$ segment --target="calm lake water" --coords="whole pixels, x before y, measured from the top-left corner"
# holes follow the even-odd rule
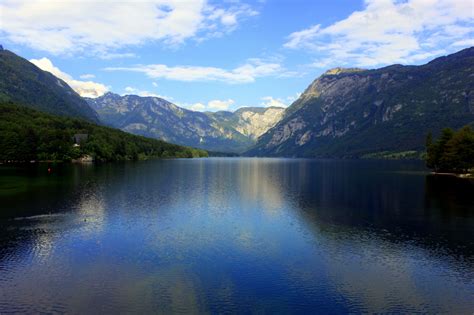
[[[54,167],[49,176],[45,166],[24,168],[0,167],[0,312],[145,313],[197,312],[202,313],[281,313],[414,312],[474,314],[474,182],[430,175],[420,162],[378,161],[331,161],[292,159],[217,159],[166,160],[104,165],[66,165]]]

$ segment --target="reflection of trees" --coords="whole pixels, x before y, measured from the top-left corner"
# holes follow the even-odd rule
[[[426,193],[425,198],[426,208],[439,208],[447,219],[451,216],[461,216],[467,219],[474,217],[474,180],[458,178],[454,176],[432,175],[427,175],[425,181]]]
[[[428,175],[425,181],[425,224],[434,226],[431,232],[436,233],[435,229],[443,231],[447,236],[451,242],[458,246],[465,246],[468,251],[474,256],[474,244],[472,241],[474,238],[474,181],[466,179],[462,179],[451,176]]]
[[[1,195],[1,206],[2,210],[0,214],[1,218],[23,217],[48,213],[57,211],[68,206],[70,202],[76,199],[75,193],[83,180],[92,169],[87,165],[54,165],[52,174],[48,174],[46,165],[35,166],[24,168],[17,168],[9,170],[1,169],[2,180],[7,187],[10,186],[15,188],[8,192]]]
[[[0,262],[9,257],[15,257],[20,253],[25,255],[31,253],[40,258],[48,255],[52,248],[57,235],[57,227],[67,220],[63,212],[67,211],[82,198],[80,186],[85,177],[89,176],[92,169],[87,165],[53,165],[53,174],[48,174],[46,165],[41,164],[28,167],[2,169],[2,176],[10,177],[13,181],[18,182],[22,189],[15,191],[8,195],[1,197],[2,205],[0,224]]]
[[[391,173],[384,163],[373,162],[368,164],[364,161],[310,161],[301,161],[306,164],[304,174],[299,173],[297,168],[293,173],[295,178],[300,178],[300,183],[291,187],[297,197],[296,200],[301,207],[317,209],[318,214],[321,218],[338,223],[345,223],[349,225],[365,224],[384,225],[396,220],[404,219],[409,215],[413,215],[413,210],[418,211],[423,208],[422,190],[423,177],[416,173],[407,175],[403,174]]]

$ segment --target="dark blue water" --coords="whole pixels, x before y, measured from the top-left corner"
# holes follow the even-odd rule
[[[429,175],[421,162],[369,161],[327,161],[280,159],[235,159],[167,160],[105,165],[68,165],[53,167],[53,173],[48,175],[45,166],[26,168],[0,167],[0,312],[130,313],[223,312],[282,313],[413,312],[473,314],[474,307],[474,182],[467,180]]]

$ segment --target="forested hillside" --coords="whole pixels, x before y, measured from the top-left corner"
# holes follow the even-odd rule
[[[115,129],[101,126],[79,119],[55,116],[12,103],[0,103],[0,161],[6,161],[25,162],[33,160],[41,160],[68,161],[89,155],[98,161],[137,160],[141,159],[174,157],[185,158],[208,156],[206,151],[170,144],[163,141],[134,135]],[[79,145],[75,144],[74,135],[83,135]]]
[[[38,110],[56,115],[79,118],[98,123],[99,121],[97,113],[65,82],[52,74],[39,68],[32,63],[8,50],[0,49],[0,101],[19,103]]]

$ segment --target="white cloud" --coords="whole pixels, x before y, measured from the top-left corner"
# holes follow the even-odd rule
[[[222,100],[212,100],[206,103],[201,102],[193,103],[182,103],[176,102],[176,105],[195,111],[233,111],[237,109],[242,106],[234,106],[236,102],[232,99]],[[295,95],[289,96],[285,98],[277,98],[270,96],[266,96],[261,98],[261,102],[258,106],[265,107],[287,107],[302,94],[297,92]]]
[[[220,100],[214,99],[216,100],[210,100],[209,102],[205,103],[200,102],[194,103],[176,103],[178,106],[186,108],[195,111],[226,111],[230,110],[230,107],[235,104],[235,101],[231,99],[224,100]]]
[[[287,107],[288,105],[284,100],[280,98],[276,98],[270,96],[266,96],[261,98],[262,102],[263,101],[260,105],[264,107]]]
[[[84,97],[98,97],[104,94],[108,91],[108,87],[102,84],[91,81],[82,81],[73,79],[69,74],[62,72],[59,68],[55,67],[51,61],[47,58],[42,58],[40,59],[31,59],[30,61],[42,70],[47,71],[66,82],[69,86],[81,96]]]
[[[152,82],[152,84],[154,87],[158,87],[158,84],[156,82]]]
[[[112,53],[104,51],[101,51],[97,56],[102,59],[107,60],[115,59],[128,58],[132,58],[136,57],[136,54],[132,53]]]
[[[318,59],[311,66],[325,68],[331,65],[352,65],[364,67],[370,67],[394,63],[412,63],[444,54],[472,45],[472,39],[474,35],[474,6],[471,0],[407,0],[403,1],[389,0],[365,0],[365,10],[353,12],[350,16],[324,28],[318,24],[297,32],[290,34],[284,46],[291,49],[306,49],[318,54]]]
[[[153,79],[163,79],[189,82],[194,81],[218,81],[230,83],[243,83],[254,82],[256,78],[261,77],[281,74],[283,70],[282,66],[278,63],[269,62],[265,62],[260,59],[254,58],[249,60],[244,64],[231,70],[227,70],[222,68],[197,66],[169,66],[162,64],[139,65],[131,67],[114,67],[104,68],[108,71],[129,71],[145,73],[149,77]]]
[[[233,14],[226,14],[228,15],[223,15],[221,18],[221,23],[225,25],[235,25],[237,23],[236,16]]]
[[[472,39],[460,40],[453,43],[452,46],[455,47],[465,47],[474,46],[474,38]]]
[[[173,99],[173,97],[161,95],[156,93],[144,90],[141,90],[137,88],[128,86],[124,89],[125,94],[124,92],[122,95],[128,95],[133,94],[131,95],[136,95],[144,97],[156,97],[164,99],[168,101],[172,101]]]
[[[206,105],[205,105],[201,103],[196,103],[191,105],[190,106],[189,104],[188,109],[195,111],[204,111],[206,109]]]
[[[294,32],[288,36],[289,41],[284,44],[285,47],[290,48],[298,48],[302,46],[306,46],[308,43],[309,45],[308,41],[313,40],[319,33],[321,28],[320,25],[314,25],[306,29],[300,31]]]
[[[84,74],[79,76],[80,78],[85,80],[90,79],[96,78],[95,77],[95,75],[93,74]]]
[[[230,99],[226,100],[212,100],[208,102],[207,108],[210,110],[214,110],[219,111],[224,110],[228,110],[230,106],[234,104],[235,102],[234,100]]]
[[[226,2],[232,5],[226,9],[217,7],[212,5],[208,5],[206,9],[208,22],[209,22],[207,26],[205,26],[207,33],[204,37],[198,39],[198,41],[204,40],[211,37],[220,37],[233,31],[238,27],[239,20],[258,15],[259,13],[249,5],[241,3],[238,1],[228,1]]]
[[[190,1],[174,0],[121,1],[109,0],[98,1],[76,0],[63,1],[47,0],[3,0],[0,4],[1,19],[0,28],[0,36],[12,42],[54,54],[74,53],[78,52],[99,55],[106,59],[114,58],[133,57],[131,53],[110,53],[122,47],[142,44],[149,41],[160,41],[168,45],[179,45],[189,39],[196,39],[217,36],[234,30],[239,22],[258,13],[248,5],[239,3],[211,5],[205,0],[194,0]]]

